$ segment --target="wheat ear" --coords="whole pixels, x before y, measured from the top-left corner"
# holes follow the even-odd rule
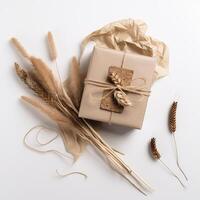
[[[176,118],[177,106],[177,102],[173,102],[170,109],[169,118],[169,129],[171,133],[175,133],[176,131]]]
[[[33,91],[36,95],[42,99],[47,103],[51,105],[54,105],[54,100],[39,83],[35,80],[34,80],[33,76],[35,76],[35,75],[30,73],[30,72],[25,71],[19,64],[15,63],[15,67],[16,73],[21,80]]]
[[[121,90],[115,90],[114,94],[114,98],[115,98],[118,104],[124,107],[127,106],[132,106],[132,104],[127,95]],[[111,80],[115,85],[116,86],[122,86],[123,82],[122,84],[122,79],[120,77],[117,73],[118,72],[113,72],[109,74],[109,77]]]
[[[156,160],[161,158],[161,156],[157,148],[156,143],[156,139],[154,138],[152,138],[150,144],[151,156],[152,154],[153,159],[155,159]]]
[[[181,167],[180,165],[179,158],[178,148],[176,140],[175,131],[176,133],[176,120],[177,106],[178,102],[174,101],[171,106],[169,114],[169,131],[171,132],[173,139],[175,147],[176,161],[177,166],[187,181],[188,179],[185,173]]]
[[[177,179],[182,186],[183,187],[185,188],[185,186],[176,174],[165,164],[166,163],[161,160],[161,155],[158,150],[156,142],[156,138],[151,138],[150,143],[150,147],[151,155],[154,160],[159,160],[162,165]]]
[[[114,93],[114,97],[117,101],[117,103],[124,107],[127,106],[132,106],[132,104],[130,100],[129,100],[127,95],[122,91],[118,90],[117,89]]]
[[[122,80],[117,73],[118,72],[113,72],[109,74],[109,77],[113,83],[117,86],[120,85],[121,87],[122,83]]]

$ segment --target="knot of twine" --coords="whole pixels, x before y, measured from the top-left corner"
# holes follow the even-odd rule
[[[139,86],[133,85],[126,86],[126,85],[117,84],[116,82],[112,81],[112,83],[99,81],[95,80],[91,80],[85,79],[85,84],[88,84],[103,88],[105,90],[110,90],[110,92],[109,92],[102,97],[103,98],[105,98],[112,93],[114,93],[114,97],[117,101],[117,102],[123,106],[132,106],[132,104],[128,97],[127,93],[129,92],[130,93],[137,94],[143,96],[150,96],[150,90],[146,89],[145,88],[146,79],[142,78],[136,78],[138,79],[134,79],[131,81],[139,80],[143,80],[144,82],[145,83]],[[125,100],[126,103],[123,104],[122,102],[120,103],[119,99],[120,97]],[[119,95],[116,94],[118,93],[115,93],[120,91],[122,93]]]

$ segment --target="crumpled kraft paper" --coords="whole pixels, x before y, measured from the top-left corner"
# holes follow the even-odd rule
[[[156,66],[154,75],[154,79],[158,79],[167,75],[168,73],[168,48],[164,42],[158,40],[146,35],[147,27],[146,23],[140,20],[126,19],[125,20],[117,21],[109,24],[96,31],[95,31],[90,34],[82,41],[81,48],[82,53],[88,43],[92,41],[96,43],[96,46],[108,48],[128,52],[140,54],[156,58]]]

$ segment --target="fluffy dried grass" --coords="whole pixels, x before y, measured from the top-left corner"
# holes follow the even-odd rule
[[[113,168],[115,170],[141,192],[146,195],[147,193],[152,191],[148,184],[143,181],[134,171],[127,166],[117,154],[101,137],[85,119],[78,117],[78,109],[80,102],[81,90],[82,85],[80,80],[80,76],[79,65],[75,58],[72,61],[72,66],[70,75],[69,80],[70,80],[66,91],[62,83],[59,83],[55,78],[52,72],[48,67],[41,59],[31,56],[29,57],[32,67],[33,67],[31,71],[26,71],[17,64],[15,64],[16,72],[19,77],[40,99],[40,100],[30,97],[22,97],[23,100],[35,107],[48,116],[57,124],[61,131],[61,136],[65,145],[66,149],[77,159],[83,150],[86,144],[90,144],[101,153],[108,162]]]

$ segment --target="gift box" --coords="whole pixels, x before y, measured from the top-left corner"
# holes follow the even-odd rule
[[[151,88],[156,61],[154,57],[150,57],[141,55],[108,49],[106,48],[94,47],[89,66],[87,75],[85,79],[85,84],[80,107],[79,112],[79,117],[126,126],[141,129]]]

